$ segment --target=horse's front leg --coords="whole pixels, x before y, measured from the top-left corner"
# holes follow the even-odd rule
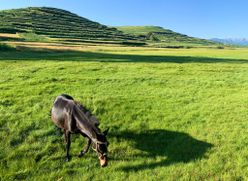
[[[71,141],[70,136],[70,132],[68,130],[64,130],[64,133],[66,145],[66,161],[69,161],[70,159],[69,151],[70,149]]]
[[[91,142],[91,139],[90,138],[86,138],[88,139],[88,143],[87,144],[84,148],[79,154],[78,156],[81,157],[86,153],[88,152]]]

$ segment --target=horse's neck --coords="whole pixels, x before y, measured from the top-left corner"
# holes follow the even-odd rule
[[[100,130],[99,129],[90,119],[80,108],[76,106],[75,108],[74,106],[74,114],[77,126],[80,131],[85,134],[91,139],[93,140],[97,140],[98,134],[100,134]]]
[[[78,128],[80,131],[81,132],[84,134],[86,134],[89,138],[93,140],[97,140],[98,134],[99,134],[99,130],[92,124],[87,120],[82,121],[82,119],[76,119],[76,122],[78,126]]]

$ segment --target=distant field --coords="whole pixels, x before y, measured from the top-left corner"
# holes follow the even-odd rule
[[[120,180],[248,180],[248,175],[248,130],[248,49],[209,49],[205,48],[183,49],[170,49],[131,47],[90,46],[66,47],[60,52],[61,45],[52,46],[37,44],[36,47],[50,49],[45,51],[41,51],[22,48],[17,51],[0,51],[0,180]],[[65,147],[62,134],[55,128],[48,114],[55,97],[62,93],[68,93],[88,107],[100,120],[102,129],[109,127],[110,131],[108,138],[110,143],[109,150],[110,159],[108,168],[100,168],[96,154],[92,150],[81,159],[76,156],[86,142],[78,135],[72,135],[72,160],[68,163],[64,161]]]

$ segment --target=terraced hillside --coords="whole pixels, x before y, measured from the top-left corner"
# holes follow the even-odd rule
[[[25,41],[30,42],[52,42],[66,44],[81,45],[85,43],[91,43],[116,44],[140,46],[146,45],[154,47],[181,48],[199,46],[218,46],[218,43],[203,39],[196,38],[185,35],[157,26],[132,26],[110,27],[101,24],[87,19],[65,10],[55,8],[41,7],[32,7],[28,8],[6,10],[0,11],[0,41],[15,41],[21,42]]]
[[[33,7],[29,8],[17,9],[0,11],[0,33],[32,33],[40,35],[45,35],[51,38],[65,38],[76,41],[78,40],[100,40],[104,41],[129,40],[138,40],[140,39],[132,35],[127,35],[120,31],[115,28],[111,28],[96,22],[94,22],[67,11],[59,9],[53,8],[42,7],[40,8]]]
[[[115,27],[119,30],[124,32],[125,33],[137,36],[142,37],[153,42],[157,42],[174,44],[174,45],[179,43],[180,44],[190,44],[209,45],[216,45],[217,43],[208,40],[197,38],[191,37],[186,35],[175,32],[171,30],[162,28],[163,27],[155,26],[118,26],[120,27]]]

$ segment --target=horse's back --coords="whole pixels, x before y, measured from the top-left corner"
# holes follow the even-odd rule
[[[69,125],[71,121],[71,110],[73,106],[73,99],[69,99],[63,95],[59,95],[55,100],[51,111],[52,121],[59,127],[65,129],[69,129]]]
[[[60,96],[70,100],[74,100],[73,97],[67,94],[61,94]],[[59,96],[58,95],[58,97],[59,97]]]
[[[51,111],[52,121],[60,128],[68,130],[72,132],[76,132],[77,130],[77,126],[76,122],[81,123],[86,127],[88,128],[93,127],[98,130],[99,123],[96,117],[91,114],[91,112],[78,102],[74,100],[71,96],[65,94],[61,94],[55,99],[52,110]]]

